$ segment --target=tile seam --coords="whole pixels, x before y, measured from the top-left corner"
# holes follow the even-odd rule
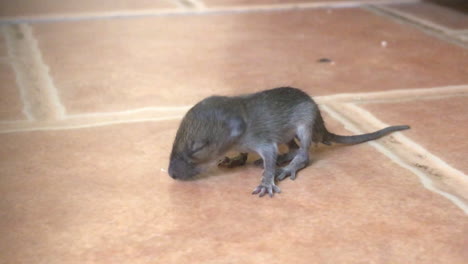
[[[458,96],[468,96],[468,85],[461,85],[457,86],[447,86],[431,88],[402,89],[396,90],[361,93],[344,93],[332,95],[320,96],[312,96],[315,100],[322,103],[335,102],[345,102],[368,103],[396,101],[408,100],[412,101],[416,100],[435,99]],[[98,112],[78,114],[72,114],[66,115],[65,119],[74,118],[84,118],[88,117],[92,118],[110,116],[130,115],[145,112],[181,111],[186,111],[194,105],[188,105],[184,106],[151,107],[136,108],[128,110],[108,112]],[[409,94],[410,94],[409,99],[404,96]]]
[[[52,119],[63,119],[66,115],[66,111],[64,106],[61,101],[56,87],[50,74],[50,68],[44,61],[42,54],[40,50],[38,41],[35,37],[32,28],[27,24],[23,25],[23,30],[27,35],[30,40],[29,45],[30,43],[31,54],[34,59],[34,64],[35,68],[41,76],[38,78],[43,79],[44,84],[40,86],[42,87],[46,95],[45,102],[47,108],[51,108],[52,112]]]
[[[415,149],[424,156],[430,158],[431,162],[435,162],[436,164],[440,164],[444,167],[448,167],[451,171],[449,172],[452,174],[456,174],[468,182],[468,175],[466,175],[461,171],[448,164],[426,149],[412,140],[400,133],[398,138],[406,144],[404,145],[410,145],[414,149]],[[377,126],[377,127],[388,126],[388,125],[380,120],[370,112],[359,106],[355,104],[351,103],[345,103],[344,106],[348,108],[346,109],[359,114],[358,116],[363,117],[368,122]]]
[[[324,103],[333,102],[344,102],[367,103],[389,102],[394,101],[414,101],[452,97],[457,96],[468,96],[468,85],[451,85],[447,86],[441,86],[426,88],[420,88],[398,89],[384,91],[357,93],[343,93],[331,95],[313,97]]]
[[[445,86],[429,88],[402,89],[385,91],[358,93],[343,93],[331,95],[319,96],[313,96],[314,100],[324,103],[335,102],[349,102],[364,103],[387,102],[385,99],[392,101],[397,101],[408,100],[413,101],[417,100],[434,99],[459,96],[468,96],[468,85],[456,85],[452,86]],[[174,111],[187,111],[194,105],[186,105],[184,106],[150,107],[144,107],[120,111],[104,112],[98,112],[66,115],[66,118],[96,117],[126,115],[135,114],[141,112],[151,112]],[[408,94],[412,95],[408,99],[403,97]]]
[[[170,0],[169,2],[175,5],[176,7],[181,8],[187,8],[182,2],[181,0]]]
[[[382,5],[378,5],[370,4],[371,5],[364,6],[363,9],[380,16],[386,17],[398,22],[402,24],[410,25],[428,35],[453,44],[460,46],[464,48],[468,48],[468,43],[466,43],[454,33],[454,31],[441,25],[434,23],[424,19],[419,18],[413,15],[388,7]]]
[[[397,14],[397,15],[402,16],[410,20],[424,25],[437,31],[443,32],[446,33],[452,33],[455,31],[443,25],[429,21],[429,20],[422,18],[419,17],[408,12],[403,11],[387,6],[379,6],[378,8],[385,10],[389,12]]]
[[[353,0],[334,2],[297,3],[289,4],[265,5],[258,5],[225,7],[206,7],[201,1],[195,0],[186,0],[192,2],[196,5],[200,4],[199,8],[191,9],[165,8],[149,10],[147,9],[122,12],[121,11],[99,12],[92,12],[77,14],[47,15],[31,16],[6,17],[0,18],[0,24],[39,23],[44,23],[74,21],[83,21],[92,20],[113,19],[136,18],[149,17],[155,17],[179,15],[201,15],[224,14],[253,13],[275,11],[306,10],[310,9],[333,8],[348,8],[359,7],[373,3],[373,0],[365,0],[363,1]],[[391,3],[415,3],[421,0],[383,0],[375,5],[381,5]],[[173,1],[178,2],[178,0]]]
[[[330,2],[326,1],[316,2],[301,2],[297,3],[277,4],[270,4],[248,5],[208,7],[206,11],[211,10],[213,11],[218,10],[226,11],[233,10],[250,10],[254,11],[257,10],[261,11],[280,10],[286,10],[295,9],[299,10],[304,9],[310,9],[333,8],[354,8],[359,7],[373,3],[377,5],[382,5],[392,3],[400,4],[403,3],[416,3],[421,1],[419,0],[383,0],[376,4],[374,0],[344,0],[342,1]]]
[[[196,14],[194,10],[187,9],[180,7],[173,8],[166,8],[150,10],[151,9],[140,10],[136,10],[129,12],[108,11],[106,12],[91,12],[75,14],[46,15],[28,16],[6,17],[0,18],[0,25],[5,24],[20,24],[27,23],[31,24],[38,23],[69,22],[80,21],[85,21],[127,18],[137,18],[166,16],[177,15],[185,15],[193,13]]]
[[[364,103],[374,103],[411,101],[433,99],[437,99],[457,96],[468,96],[468,85],[461,85],[459,86],[450,86],[426,88],[383,91],[362,93],[349,93],[321,96],[313,96],[314,100],[321,105],[326,105],[331,103],[346,102],[352,102],[357,104]],[[123,123],[130,123],[132,115],[135,120],[142,120],[142,116],[147,117],[147,116],[166,115],[170,113],[179,112],[181,118],[192,105],[185,105],[187,106],[149,107],[139,108],[121,111],[107,112],[100,112],[77,114],[72,114],[64,115],[63,119],[59,120],[55,126],[62,127],[62,122],[68,122],[80,120],[87,124],[89,123],[99,125],[101,121],[107,124],[112,124]],[[0,121],[0,133],[28,130],[28,132],[35,130],[24,127],[24,121],[18,120],[16,121]],[[40,124],[26,123],[33,127],[40,128]],[[22,127],[16,130],[11,127],[17,124]],[[112,123],[108,123],[108,119],[113,119]],[[90,128],[93,125],[85,125]],[[410,97],[406,96],[411,93]]]
[[[27,94],[26,84],[24,83],[22,78],[20,78],[20,71],[21,73],[20,67],[15,59],[14,49],[16,45],[14,43],[11,30],[7,24],[2,27],[2,33],[5,39],[6,45],[7,47],[8,59],[15,75],[15,79],[19,90],[20,99],[23,105],[22,112],[28,120],[34,120],[34,118],[29,109],[32,107],[28,104],[28,100],[26,100]]]
[[[60,123],[44,124],[37,124],[26,121],[14,124],[14,127],[4,124],[4,128],[0,130],[0,134],[19,133],[23,132],[42,131],[70,130],[100,127],[112,125],[127,124],[136,123],[153,122],[157,122],[175,120],[181,119],[184,115],[174,115],[172,116],[168,116],[149,118],[142,118],[122,120],[114,120],[94,122],[82,123],[76,124],[68,120]]]
[[[205,8],[205,6],[203,2],[202,1],[194,0],[179,0],[178,1],[183,3],[181,4],[187,3],[188,7],[192,8],[193,9],[201,10]]]
[[[404,157],[382,143],[377,141],[369,142],[369,144],[400,166],[410,171],[417,176],[425,188],[439,194],[448,199],[467,214],[468,214],[468,205],[460,198],[458,196],[440,189],[436,186],[437,184],[432,178],[429,173],[414,166],[408,157]],[[414,149],[411,153],[414,156],[423,155],[426,160],[425,164],[436,164],[430,167],[432,169],[434,168],[442,171],[449,175],[448,178],[456,177],[455,179],[464,184],[464,186],[468,185],[468,176],[462,172],[451,166],[441,159],[413,141],[399,133],[392,134],[406,149]],[[333,106],[333,104],[319,106],[320,108],[329,114],[333,118],[345,126],[347,130],[356,133],[362,133],[358,126],[345,115],[338,108]],[[389,126],[382,122],[369,112],[351,103],[341,103],[341,105],[347,105],[355,109],[348,109],[352,111],[359,109],[359,113],[355,116],[360,116],[360,120],[364,120],[373,124],[378,123],[378,127]],[[453,187],[444,182],[439,182],[447,187]],[[408,153],[406,156],[411,156]]]
[[[425,188],[442,196],[449,200],[458,207],[466,214],[468,215],[468,205],[466,204],[459,198],[457,196],[445,191],[441,190],[435,186],[434,181],[425,173],[417,169],[412,166],[407,164],[401,157],[397,155],[381,144],[373,142],[368,143],[375,148],[380,152],[399,165],[404,168],[410,171],[414,174],[417,175],[422,184]]]
[[[176,5],[185,9],[190,10],[199,9],[198,3],[195,2],[197,1],[191,0],[174,0],[170,2],[172,2],[176,4]]]
[[[98,112],[90,113],[76,114],[72,114],[66,115],[67,119],[75,118],[98,117],[112,116],[131,115],[139,113],[152,112],[176,111],[187,111],[192,105],[188,106],[184,106],[168,107],[149,107],[137,108],[128,110],[111,112]]]
[[[41,53],[38,48],[37,41],[34,37],[32,30],[26,23],[19,25],[11,25],[2,27],[6,38],[8,52],[20,91],[21,98],[24,106],[23,111],[30,120],[38,120],[63,119],[65,115],[65,109],[59,99],[57,91],[49,74],[49,67],[43,62]]]

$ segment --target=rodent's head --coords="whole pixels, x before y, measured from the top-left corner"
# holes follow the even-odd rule
[[[177,132],[170,157],[169,174],[174,179],[188,180],[200,173],[200,166],[215,160],[229,150],[244,133],[246,126],[242,117],[233,109],[229,109],[228,97],[211,97],[202,101],[189,110],[183,119]]]

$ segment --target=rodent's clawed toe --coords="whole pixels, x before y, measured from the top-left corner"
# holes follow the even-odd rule
[[[281,193],[281,191],[279,187],[278,187],[274,184],[262,184],[258,186],[252,193],[254,195],[258,194],[260,196],[258,197],[263,197],[264,195],[268,193],[270,197],[274,197],[274,193]]]
[[[280,181],[284,180],[288,175],[292,181],[296,179],[296,170],[292,170],[287,167],[283,167],[285,168],[278,168],[276,171],[276,179]]]

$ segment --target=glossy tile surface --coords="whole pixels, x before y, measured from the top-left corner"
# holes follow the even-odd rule
[[[12,68],[6,63],[0,63],[0,78],[2,79],[2,83],[0,85],[0,120],[5,121],[11,121],[24,118],[21,112],[22,106],[19,96],[20,96],[18,89],[16,85],[15,78]]]
[[[178,16],[78,22],[72,23],[39,24],[32,26],[46,62],[64,103],[70,113],[120,111],[140,106],[190,105],[207,96],[214,94],[236,94],[256,91],[279,86],[294,86],[307,90],[313,95],[322,95],[346,92],[391,90],[405,87],[414,88],[445,85],[462,84],[468,81],[468,67],[451,67],[465,64],[468,57],[467,50],[432,38],[418,31],[358,9],[342,9],[330,11],[320,9],[314,10],[251,13],[243,14],[215,14],[203,16]],[[321,58],[331,59],[333,63],[318,63]],[[437,63],[432,62],[437,55]]]
[[[299,173],[296,181],[285,180],[279,184],[283,192],[272,199],[253,196],[249,193],[260,181],[261,169],[250,166],[229,171],[214,171],[210,177],[190,182],[173,181],[162,169],[166,168],[170,146],[178,121],[172,121],[52,132],[32,132],[0,135],[1,145],[0,187],[3,197],[0,206],[4,215],[1,219],[3,261],[24,263],[43,262],[54,263],[107,262],[146,263],[157,261],[176,263],[191,261],[216,263],[234,261],[283,263],[289,261],[308,264],[312,258],[324,263],[328,260],[335,262],[359,263],[363,256],[374,262],[429,261],[461,263],[468,257],[465,250],[468,221],[463,213],[446,199],[423,188],[416,177],[404,169],[396,165],[367,145],[344,147],[321,147],[313,152],[313,164]],[[330,129],[345,132],[327,117]]]
[[[23,1],[5,4],[13,18],[2,17],[0,43],[0,264],[19,263],[178,263],[468,263],[468,192],[466,126],[468,119],[468,47],[454,39],[464,35],[464,30],[451,35],[430,26],[442,23],[434,16],[429,16],[424,28],[410,19],[396,15],[386,5],[370,6],[360,1],[351,1],[353,8],[338,8],[337,1],[325,1],[327,8],[292,6],[297,1],[194,1],[85,1],[80,4],[47,0],[22,6]],[[343,135],[371,132],[387,125],[409,124],[412,128],[368,143],[350,146],[340,145],[312,147],[310,151],[311,165],[298,173],[298,179],[278,182],[282,192],[273,198],[252,196],[251,192],[260,183],[262,170],[251,163],[257,157],[250,154],[249,165],[234,169],[209,168],[197,181],[174,181],[167,172],[171,147],[180,121],[190,106],[206,96],[248,93],[283,85],[299,87],[316,98],[329,131]],[[437,14],[450,21],[449,13],[438,9]]]

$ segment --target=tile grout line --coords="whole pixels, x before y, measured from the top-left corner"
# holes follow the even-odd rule
[[[178,0],[179,3],[180,1],[183,5],[193,9],[200,10],[205,9],[205,5],[202,1],[196,0]]]
[[[431,163],[437,163],[442,164],[442,167],[446,167],[451,170],[450,173],[459,175],[459,177],[466,181],[468,185],[468,175],[466,175],[461,171],[456,169],[452,166],[449,165],[441,159],[431,153],[420,145],[411,140],[405,136],[400,133],[399,140],[404,141],[405,145],[411,145],[411,149],[414,149],[422,155],[420,156],[429,157]],[[381,121],[370,112],[359,106],[355,104],[351,103],[345,103],[344,106],[347,114],[353,112],[359,114],[354,116],[364,117],[369,123],[374,124],[378,127],[380,127],[388,125]]]
[[[21,102],[23,103],[23,107],[22,112],[26,116],[27,120],[33,120],[34,118],[30,111],[30,107],[27,100],[24,98],[27,97],[26,87],[25,89],[26,84],[23,83],[23,78],[20,78],[18,72],[22,71],[17,68],[21,68],[16,61],[14,52],[15,46],[12,39],[14,33],[9,30],[9,26],[5,25],[6,26],[2,26],[2,33],[5,39],[6,47],[7,45],[8,60],[15,74],[16,83],[18,85]]]
[[[188,7],[184,5],[182,0],[169,0],[166,2],[168,2],[175,5],[176,6],[180,8],[186,8]]]
[[[336,9],[345,8],[355,8],[360,7],[374,3],[374,0],[343,0],[345,1],[328,2],[330,1],[314,2],[291,3],[285,4],[248,5],[211,7],[204,10],[207,14],[214,13],[246,13],[257,12],[280,11],[302,10],[330,8],[331,9],[338,8]],[[421,1],[419,0],[381,0],[377,5],[381,5],[393,3],[416,3]]]
[[[136,123],[153,122],[158,122],[165,121],[178,120],[182,118],[183,114],[177,115],[172,115],[160,117],[156,117],[134,118],[114,120],[113,119],[105,120],[100,120],[97,122],[78,122],[81,120],[66,120],[63,122],[58,123],[56,122],[45,122],[38,125],[27,121],[19,122],[11,122],[3,124],[4,128],[0,132],[0,134],[16,133],[38,131],[46,131],[67,130],[102,127],[104,126],[126,124]]]
[[[173,0],[169,2],[171,2],[178,6],[187,10],[193,10],[200,9],[197,2],[193,0]]]
[[[57,91],[49,74],[49,70],[48,66],[44,64],[41,53],[38,48],[37,41],[34,37],[30,26],[25,23],[20,25],[13,25],[3,26],[3,32],[6,39],[8,52],[16,77],[23,103],[23,111],[29,120],[59,120],[65,118],[65,109],[61,103],[58,96]]]
[[[402,89],[383,91],[359,93],[344,93],[325,96],[318,96],[314,98],[323,103],[334,102],[342,102],[365,103],[378,103],[397,102],[421,100],[430,100],[458,96],[468,96],[468,85],[452,85],[448,86],[444,86],[427,88],[422,88]]]
[[[71,114],[67,115],[67,119],[77,118],[96,117],[114,116],[129,115],[148,112],[147,113],[155,112],[172,111],[187,111],[193,106],[191,105],[189,106],[165,107],[146,107],[127,110],[115,112],[97,112],[93,113],[75,114]]]
[[[404,168],[410,171],[414,174],[417,175],[422,184],[425,188],[442,196],[449,200],[453,203],[468,215],[468,206],[459,198],[457,196],[445,191],[439,189],[435,186],[434,182],[427,174],[416,168],[406,163],[405,160],[390,150],[380,143],[374,142],[368,143],[375,148],[380,152],[399,165]]]
[[[448,28],[440,25],[404,12],[395,9],[390,7],[387,7],[380,5],[371,4],[362,8],[377,15],[384,16],[404,24],[407,24],[412,26],[431,36],[434,36],[444,41],[466,48],[468,48],[468,43],[465,43],[462,38],[457,35],[455,31]]]
[[[49,127],[53,126],[57,129],[73,129],[79,127],[88,127],[117,124],[122,123],[135,123],[133,120],[150,121],[158,121],[166,115],[172,116],[175,114],[181,118],[192,105],[186,105],[188,106],[146,107],[114,112],[101,112],[64,115],[63,119],[57,121],[53,124],[49,123],[42,128],[40,123],[38,124],[26,121],[0,121],[0,133],[10,133],[24,131],[45,130]],[[321,105],[340,102],[342,103],[351,102],[358,104],[363,103],[379,103],[398,102],[418,100],[426,100],[464,96],[468,96],[468,85],[460,85],[458,86],[449,86],[426,88],[374,92],[360,93],[348,93],[313,97],[315,101]]]
[[[422,24],[437,31],[443,32],[449,34],[455,32],[452,30],[442,25],[435,23],[423,18],[421,18],[417,16],[410,13],[406,12],[387,6],[379,6],[378,8],[391,13],[395,13],[396,15],[404,17],[408,19],[417,23]]]
[[[0,18],[0,24],[40,23],[62,22],[69,21],[104,20],[105,19],[117,19],[166,16],[187,15],[205,15],[226,14],[249,13],[276,11],[304,10],[326,8],[345,8],[360,7],[374,3],[373,0],[348,0],[336,2],[326,2],[302,3],[288,4],[266,5],[235,6],[233,7],[217,7],[209,8],[205,6],[203,1],[195,0],[173,0],[180,6],[185,9],[162,9],[127,11],[121,12],[117,11],[105,12],[93,12],[78,14],[54,15],[43,15],[29,17],[25,16]],[[380,5],[392,3],[417,3],[421,0],[383,0],[375,5]],[[196,8],[187,8],[190,2]],[[185,1],[187,4],[180,3]]]
[[[453,190],[457,190],[459,188],[463,188],[462,192],[468,188],[468,176],[448,164],[444,161],[413,141],[399,133],[391,135],[405,147],[403,155],[396,150],[393,150],[385,144],[377,141],[370,142],[368,143],[384,155],[402,167],[417,175],[424,187],[447,198],[461,209],[468,215],[468,205],[458,196],[438,188],[435,180],[429,175],[434,174],[440,176],[440,174],[434,173],[438,171],[446,172],[447,178],[451,180],[457,180],[456,184],[451,184],[441,181],[446,186]],[[340,104],[341,106],[348,105],[343,109],[339,109],[335,106],[331,105],[321,106],[321,108],[333,118],[341,123],[350,131],[356,133],[361,133],[360,129],[356,126],[352,120],[343,113],[353,113],[353,116],[360,116],[360,120],[364,120],[373,124],[378,123],[378,127],[382,127],[387,126],[369,112],[354,104],[350,103]],[[395,144],[397,143],[387,143],[387,145]],[[397,145],[397,149],[402,147]],[[421,167],[414,166],[417,164]],[[420,168],[426,168],[425,170]],[[418,159],[418,161],[413,160]]]

